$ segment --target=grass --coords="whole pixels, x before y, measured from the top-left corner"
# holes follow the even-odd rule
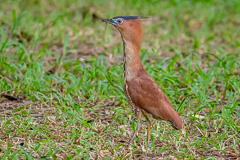
[[[240,65],[240,33],[239,28],[240,4],[238,0],[183,1],[175,0],[167,1],[127,0],[119,1],[115,0],[108,2],[103,0],[79,1],[70,0],[58,1],[24,1],[16,0],[2,2],[0,6],[0,126],[0,158],[5,159],[148,159],[158,158],[169,159],[173,158],[182,159],[237,159],[240,155],[239,137],[240,129],[240,79],[239,75]],[[146,124],[142,122],[142,129],[131,145],[127,141],[133,131],[135,117],[129,108],[122,90],[122,47],[119,32],[101,22],[99,18],[109,18],[118,15],[142,15],[152,17],[147,21],[143,22],[144,30],[144,38],[140,55],[145,69],[164,91],[174,107],[180,114],[184,123],[183,131],[174,131],[167,122],[153,120],[153,127],[151,131],[151,144],[150,151],[146,152]]]

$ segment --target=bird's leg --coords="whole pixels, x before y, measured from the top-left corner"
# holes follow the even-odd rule
[[[140,109],[137,116],[138,122],[134,132],[129,140],[129,142],[132,142],[133,139],[140,128],[140,124],[141,114],[142,113]]]
[[[151,127],[151,123],[145,112],[143,112],[143,114],[147,121],[148,122],[147,127],[147,144],[149,147],[150,143],[149,145],[150,139],[150,133]]]

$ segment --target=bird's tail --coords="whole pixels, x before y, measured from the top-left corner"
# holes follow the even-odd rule
[[[172,121],[168,120],[168,121],[174,129],[179,130],[181,128],[176,127]]]
[[[169,119],[168,121],[174,129],[178,130],[182,129],[182,121],[178,113],[175,111],[175,115],[174,113],[170,121]]]

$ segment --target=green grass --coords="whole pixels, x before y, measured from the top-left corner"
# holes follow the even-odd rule
[[[180,159],[200,159],[239,158],[240,152],[240,120],[240,55],[240,4],[239,0],[226,1],[222,0],[199,1],[190,1],[173,0],[169,1],[147,0],[120,1],[114,0],[110,2],[102,0],[80,1],[69,0],[61,1],[38,1],[17,0],[1,2],[0,9],[0,153],[1,159],[130,159],[148,159],[160,157],[167,159],[174,157]],[[151,131],[152,145],[147,153],[146,148],[146,126],[143,118],[141,130],[131,145],[127,141],[133,131],[135,117],[129,108],[122,90],[122,46],[120,36],[117,30],[101,22],[99,18],[110,18],[119,15],[142,15],[152,18],[143,22],[144,36],[140,55],[143,61],[144,68],[159,85],[166,94],[174,107],[180,114],[184,122],[183,131],[176,131],[166,122],[153,120],[153,127]],[[18,100],[11,100],[6,96],[11,96]]]

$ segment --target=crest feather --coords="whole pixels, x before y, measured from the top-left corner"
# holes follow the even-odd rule
[[[125,20],[129,20],[134,19],[142,20],[149,19],[147,17],[139,16],[117,16],[112,19],[121,18]]]

